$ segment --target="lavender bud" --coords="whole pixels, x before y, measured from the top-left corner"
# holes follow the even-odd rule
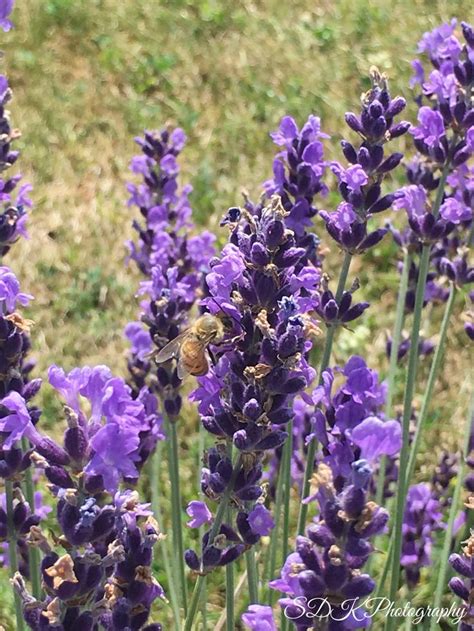
[[[387,173],[394,169],[398,166],[401,161],[403,157],[403,153],[394,153],[387,158],[378,168],[378,173]]]
[[[79,463],[83,461],[86,457],[88,449],[88,442],[83,427],[77,426],[75,427],[69,427],[66,431],[64,437],[64,446],[70,457],[75,461]]]
[[[198,571],[199,571],[200,567],[200,563],[199,559],[197,555],[193,550],[189,549],[188,548],[185,552],[185,561],[188,566],[191,570]]]
[[[372,214],[384,211],[392,205],[395,199],[395,194],[389,194],[383,197],[382,197],[371,206],[370,205],[369,212]]]
[[[45,474],[48,479],[51,483],[56,485],[62,488],[73,488],[74,484],[71,478],[67,472],[63,467],[59,466],[50,466],[45,469]]]
[[[347,112],[345,115],[345,120],[348,126],[355,131],[359,133],[363,133],[363,129],[361,124],[358,118],[355,114],[351,112]]]
[[[63,465],[69,465],[69,457],[65,450],[61,448],[58,444],[48,437],[44,437],[36,446],[36,450],[43,456],[52,464]]]
[[[400,113],[406,106],[406,100],[400,96],[396,96],[391,102],[388,108],[386,109],[385,114],[386,117],[392,118]]]
[[[310,570],[306,570],[298,574],[298,580],[301,588],[306,595],[310,598],[314,598],[320,596],[324,593],[326,585],[321,577],[317,575],[314,571]]]
[[[450,564],[456,572],[467,578],[471,578],[472,574],[471,563],[466,560],[460,555],[456,553],[452,553],[449,558],[449,562]]]
[[[341,145],[344,155],[348,161],[352,164],[358,163],[357,162],[357,154],[352,144],[345,140],[341,140]]]
[[[375,581],[367,574],[362,574],[351,579],[343,588],[343,593],[345,597],[349,599],[358,598],[362,598],[369,595],[374,590],[375,586]]]
[[[390,128],[390,137],[393,139],[401,136],[405,134],[410,129],[411,125],[410,123],[405,121],[402,121]]]

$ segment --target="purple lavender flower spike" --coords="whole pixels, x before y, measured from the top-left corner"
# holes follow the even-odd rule
[[[19,156],[19,152],[12,149],[12,143],[20,136],[20,132],[11,127],[10,115],[6,108],[13,95],[5,76],[0,75],[0,126],[2,130],[0,142],[0,171],[2,175],[0,179],[0,239],[0,255],[4,256],[15,242],[21,237],[27,237],[26,229],[27,209],[31,207],[32,203],[28,196],[31,189],[30,184],[22,184],[15,195],[15,190],[22,177],[19,173],[8,178],[3,175],[10,167],[15,164]],[[4,1],[0,8],[0,28],[5,28],[5,25],[11,24],[6,17],[11,10],[13,2]]]
[[[390,208],[396,199],[396,194],[382,195],[381,183],[385,176],[399,164],[403,154],[394,153],[384,157],[384,147],[389,140],[404,134],[409,129],[409,123],[394,123],[394,118],[405,108],[405,101],[400,97],[392,99],[389,93],[386,79],[374,68],[371,69],[372,89],[363,96],[361,116],[350,112],[346,114],[346,123],[364,139],[358,148],[346,140],[341,142],[343,152],[350,165],[347,169],[337,162],[331,163],[331,168],[337,178],[343,201],[336,210],[330,213],[325,211],[320,212],[330,236],[345,250],[352,253],[360,253],[376,245],[387,232],[386,228],[378,228],[368,233],[368,221],[372,216]]]
[[[464,46],[455,33],[456,20],[424,34],[418,50],[428,55],[433,68],[426,79],[421,80],[422,92],[417,99],[419,107],[418,124],[410,128],[418,154],[407,165],[407,174],[410,184],[399,192],[394,208],[407,210],[409,227],[401,232],[390,227],[396,243],[415,253],[420,252],[423,245],[431,245],[430,268],[427,279],[425,303],[447,301],[449,292],[446,288],[446,279],[460,285],[471,282],[466,263],[463,259],[463,248],[468,244],[472,221],[472,187],[469,183],[473,166],[468,162],[473,153],[471,138],[474,121],[472,102],[465,98],[466,89],[473,81],[472,51],[468,42],[470,25],[463,26]],[[414,289],[418,276],[417,264],[412,263],[407,298],[407,309],[412,310],[414,303]],[[443,183],[444,190],[439,212],[432,212],[434,193],[440,184],[443,170],[448,187]],[[419,75],[423,74],[421,61],[417,60]]]
[[[204,276],[214,252],[214,235],[206,231],[194,236],[189,236],[192,226],[189,200],[190,186],[178,187],[179,164],[177,159],[185,144],[186,138],[184,132],[179,128],[172,131],[165,129],[159,132],[145,132],[144,137],[135,139],[143,153],[131,160],[131,171],[142,178],[142,184],[128,184],[130,196],[129,205],[137,206],[145,224],[133,223],[139,239],[129,243],[130,257],[135,262],[146,279],[141,283],[138,295],[148,295],[148,299],[142,302],[141,321],[128,324],[124,333],[131,343],[131,352],[128,361],[130,380],[136,394],[146,385],[158,397],[165,413],[173,422],[179,415],[182,402],[180,392],[181,382],[177,375],[176,362],[172,361],[156,366],[149,356],[153,348],[161,349],[178,335],[189,323],[190,311],[203,291]]]
[[[309,263],[305,249],[296,246],[296,235],[283,223],[288,214],[278,197],[273,197],[265,207],[255,209],[255,215],[244,209],[236,213],[231,208],[226,217],[231,228],[230,243],[225,246],[219,259],[213,259],[207,280],[210,296],[202,301],[209,310],[216,311],[216,302],[225,314],[231,316],[223,342],[213,349],[215,362],[207,376],[199,379],[199,386],[191,398],[199,403],[199,409],[204,427],[219,440],[215,448],[208,450],[201,480],[201,491],[212,501],[220,501],[224,492],[232,484],[231,496],[242,508],[235,517],[236,524],[223,524],[217,537],[219,544],[208,540],[209,532],[203,537],[201,557],[191,550],[186,553],[186,561],[191,568],[206,573],[241,554],[247,545],[252,545],[270,532],[273,522],[268,510],[263,506],[262,463],[264,452],[280,449],[287,436],[285,427],[293,417],[292,404],[294,399],[314,377],[314,371],[308,366],[306,357],[311,345],[310,336],[317,330],[309,314],[317,300],[317,276],[310,273],[315,267]],[[232,443],[240,454],[235,465],[231,462],[222,443],[223,438]],[[301,260],[305,261],[304,270],[296,277],[296,271]]]
[[[442,516],[438,499],[433,496],[432,487],[428,484],[421,483],[413,486],[408,491],[402,531],[403,537],[401,563],[404,569],[407,582],[412,588],[419,582],[421,568],[431,565],[431,550],[433,542],[433,532],[443,527],[441,520]]]
[[[438,499],[441,507],[443,508],[450,505],[451,501],[450,483],[453,478],[455,478],[458,472],[458,455],[443,450],[440,455],[436,468],[431,479],[432,493],[433,497]]]
[[[298,630],[314,629],[314,613],[311,607],[311,602],[329,603],[332,620],[338,620],[338,627],[341,631],[364,628],[370,625],[370,614],[363,609],[363,600],[375,589],[375,581],[367,574],[363,573],[363,567],[373,549],[369,539],[383,532],[388,519],[388,513],[369,500],[367,490],[372,472],[365,461],[355,461],[353,473],[342,490],[337,492],[334,485],[331,469],[322,463],[313,477],[314,493],[318,500],[321,515],[307,527],[306,536],[297,536],[295,552],[289,555],[282,570],[280,578],[270,582],[270,587],[287,595],[278,602],[287,617],[294,620]],[[350,598],[353,603],[352,612],[349,616],[342,603]]]
[[[28,544],[42,551],[41,571],[47,594],[45,600],[32,602],[19,575],[15,579],[15,584],[24,604],[24,617],[33,630],[41,631],[61,625],[64,629],[88,623],[90,630],[99,624],[112,631],[123,629],[120,620],[126,620],[129,628],[141,628],[147,623],[152,602],[163,595],[163,591],[151,574],[152,548],[160,537],[158,526],[151,517],[149,505],[139,504],[137,492],[118,489],[123,484],[131,485],[137,481],[140,469],[159,436],[160,416],[156,414],[156,405],[149,401],[150,393],[133,398],[131,390],[122,379],[115,378],[105,366],[76,369],[67,374],[55,366],[50,371],[51,382],[69,404],[65,406],[67,424],[62,447],[50,438],[41,434],[33,425],[31,413],[20,395],[14,391],[2,400],[2,406],[10,411],[10,415],[4,416],[2,431],[9,434],[6,442],[17,440],[20,432],[32,442],[34,451],[28,457],[43,470],[56,503],[56,516],[67,552],[61,556],[56,553],[39,527],[39,515],[20,528],[19,533],[28,534]],[[78,600],[84,600],[85,608],[80,612],[77,607]]]
[[[162,629],[158,624],[147,624],[152,604],[156,599],[164,596],[162,589],[151,574],[152,548],[160,537],[158,526],[150,516],[146,505],[139,504],[137,494],[129,491],[116,495],[113,502],[101,506],[90,496],[77,511],[78,502],[73,500],[71,490],[65,502],[70,514],[69,523],[75,511],[79,518],[78,527],[84,531],[81,542],[72,542],[70,526],[63,530],[63,536],[69,541],[68,553],[60,556],[53,550],[41,529],[35,526],[30,529],[29,543],[40,548],[44,555],[41,566],[42,576],[47,596],[42,600],[36,600],[31,597],[21,576],[17,574],[14,579],[14,585],[21,598],[25,620],[33,631],[41,631],[57,628],[84,628],[92,630],[99,626],[110,631],[119,631],[125,628],[142,629]],[[76,607],[78,602],[84,602],[81,608]],[[79,532],[77,528],[74,535],[78,538]],[[64,529],[64,521],[59,523]]]
[[[264,188],[268,198],[276,194],[280,196],[282,205],[288,214],[285,218],[285,225],[294,232],[296,245],[305,248],[308,260],[319,266],[318,240],[314,234],[307,232],[318,209],[314,205],[316,195],[326,195],[327,188],[322,179],[325,173],[326,165],[322,140],[330,137],[321,131],[320,119],[312,114],[300,131],[292,117],[286,116],[281,120],[279,130],[270,134],[275,143],[284,148],[275,158],[273,165],[273,179],[265,182]],[[249,205],[246,210],[251,210]]]
[[[317,439],[323,449],[317,456],[315,464],[322,462],[330,468],[336,490],[341,492],[348,478],[354,475],[353,464],[362,459],[368,462],[373,469],[377,467],[381,457],[386,456],[392,465],[401,447],[401,428],[398,420],[386,420],[383,412],[386,394],[386,385],[380,382],[376,371],[369,369],[362,357],[351,356],[344,367],[336,369],[327,369],[323,374],[323,383],[315,389],[307,399],[305,408],[310,425],[295,442],[294,461],[304,457],[306,443],[313,438]],[[337,373],[341,373],[344,378],[336,391],[333,386]],[[314,493],[303,501],[307,503],[316,500]]]

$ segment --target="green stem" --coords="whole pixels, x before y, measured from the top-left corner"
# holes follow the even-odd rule
[[[402,446],[400,456],[399,471],[403,472],[407,470],[409,451],[409,427],[412,411],[412,403],[416,384],[418,363],[418,350],[423,306],[427,276],[429,267],[431,247],[428,243],[422,247],[416,290],[411,339],[408,362],[403,410],[402,431]],[[389,593],[389,601],[394,602],[398,591],[400,575],[400,558],[402,542],[402,529],[407,489],[405,475],[399,476],[396,504],[395,521],[392,535],[394,543],[391,577]],[[447,164],[441,176],[435,201],[432,211],[434,216],[437,216],[443,198],[444,188],[449,169]],[[396,617],[388,616],[386,622],[385,631],[392,631],[396,622]]]
[[[198,493],[200,493],[201,485],[201,465],[202,459],[205,449],[206,430],[199,420],[199,447],[198,452],[197,475],[197,483]],[[201,600],[200,604],[201,615],[202,631],[207,631],[207,580],[205,577],[201,595]],[[201,526],[199,529],[199,534],[201,542],[205,532],[205,527]],[[228,567],[226,566],[226,572]]]
[[[282,557],[284,562],[288,554],[289,542],[290,501],[291,499],[291,470],[293,450],[293,421],[291,420],[288,425],[288,437],[284,447],[286,451],[284,478],[284,502],[283,525],[283,537],[282,546],[283,550]]]
[[[167,419],[166,422],[168,452],[170,481],[171,485],[171,501],[173,542],[175,549],[174,559],[177,565],[179,587],[181,596],[181,604],[186,616],[187,608],[187,588],[184,557],[183,531],[182,522],[182,511],[180,485],[179,473],[178,446],[177,423]]]
[[[409,615],[406,620],[405,625],[404,631],[411,631],[413,623],[413,620]]]
[[[317,443],[313,437],[308,446],[307,457],[302,487],[301,500],[307,497],[309,494],[310,483],[314,468],[314,462]],[[328,327],[322,358],[319,369],[319,384],[322,384],[322,376],[324,371],[329,365],[332,349],[335,331],[335,326]],[[338,303],[344,290],[352,258],[352,254],[346,251],[341,268],[335,298]],[[297,534],[300,535],[304,534],[305,525],[307,516],[308,506],[301,501],[297,528]]]
[[[13,577],[18,570],[17,541],[13,519],[13,483],[9,480],[5,480],[6,503],[7,513],[7,527],[10,576]],[[16,620],[16,627],[17,631],[24,631],[24,624],[21,601],[18,593],[14,589],[14,596]]]
[[[176,588],[176,578],[171,567],[169,548],[168,548],[170,541],[168,537],[162,541],[159,549],[162,553],[163,561],[168,582],[168,587],[171,605],[172,610],[176,627],[177,628],[179,624],[180,618],[179,601]],[[151,492],[152,510],[159,524],[162,525],[162,515],[160,505],[160,466],[163,443],[159,442],[152,457],[151,480]]]
[[[255,553],[253,545],[245,554],[246,557],[247,575],[249,594],[249,598],[250,604],[258,604],[258,576]]]
[[[396,503],[395,522],[393,530],[394,550],[392,560],[392,568],[389,595],[390,601],[394,602],[398,589],[400,573],[400,558],[402,542],[402,528],[406,494],[406,479],[402,472],[407,470],[409,451],[409,428],[412,410],[412,404],[416,382],[418,362],[418,349],[422,310],[431,249],[429,245],[425,245],[422,250],[416,294],[407,375],[406,379],[402,426],[402,446],[400,454],[398,489]],[[386,624],[387,631],[393,628],[395,618],[388,617]]]
[[[190,603],[189,604],[188,611],[185,623],[182,631],[192,631],[193,627],[194,620],[199,604],[202,590],[204,585],[204,581],[205,577],[203,575],[199,575],[195,584]]]
[[[456,294],[456,288],[452,283],[441,326],[439,339],[431,365],[428,379],[418,419],[415,435],[410,450],[410,455],[408,463],[405,486],[408,488],[413,475],[416,463],[416,459],[420,444],[421,435],[427,418],[427,414],[432,398],[433,392],[444,351],[449,323],[452,312]]]
[[[440,564],[433,608],[440,608],[442,599],[446,586],[446,580],[448,569],[448,561],[452,543],[454,523],[458,509],[464,481],[465,460],[468,455],[469,450],[470,428],[469,425],[466,429],[465,443],[463,447],[463,452],[461,455],[456,484],[449,515],[448,522],[445,534]],[[436,618],[431,619],[430,631],[435,631],[437,625]]]
[[[388,548],[387,550],[385,562],[382,573],[379,580],[374,602],[378,602],[377,599],[381,597],[383,592],[385,583],[391,563],[393,552],[393,541],[394,540],[390,539]]]
[[[41,561],[39,548],[34,547],[30,547],[28,553],[30,577],[32,589],[32,593],[35,598],[40,599],[42,595],[40,571],[40,565]],[[24,479],[24,485],[26,498],[30,507],[31,512],[35,513],[35,490],[31,466],[26,469]],[[30,447],[28,439],[22,439],[22,448],[24,452],[27,452]]]
[[[401,340],[402,330],[404,321],[406,297],[408,285],[409,271],[411,264],[411,256],[407,249],[405,252],[397,302],[396,314],[392,339],[389,367],[389,371],[387,381],[387,396],[385,408],[385,415],[387,419],[391,419],[395,380],[395,376],[397,371],[398,359],[398,353]],[[384,501],[384,490],[387,459],[383,457],[380,463],[380,470],[378,476],[377,484],[376,503],[382,506]]]
[[[443,595],[446,585],[446,580],[448,569],[448,561],[452,543],[454,523],[460,500],[464,481],[464,473],[466,466],[466,459],[469,454],[471,425],[471,421],[474,411],[474,396],[472,397],[468,417],[468,423],[465,434],[463,449],[459,459],[460,462],[457,477],[456,485],[449,515],[447,527],[445,534],[436,590],[435,593],[434,607],[440,607]],[[433,625],[434,620],[433,618],[429,631],[434,631],[437,627]]]
[[[234,582],[234,563],[228,563],[225,570],[226,572],[226,631],[234,631],[234,621],[235,617],[234,602],[234,591],[235,587]],[[231,512],[229,507],[227,513],[227,518],[230,524],[231,520]]]
[[[221,524],[229,502],[242,462],[242,458],[240,454],[233,468],[231,477],[219,504],[213,524],[209,533],[209,545],[213,542],[220,529]],[[188,610],[184,626],[182,631],[192,631],[194,621],[200,600],[201,593],[204,585],[205,579],[205,575],[199,575],[195,584]]]
[[[288,437],[284,446],[286,451],[285,468],[282,472],[284,476],[284,504],[283,521],[282,544],[282,563],[284,563],[288,555],[289,541],[290,510],[291,488],[291,469],[293,450],[293,421],[292,419],[288,425]],[[281,631],[287,631],[288,627],[288,619],[282,610],[281,627]]]
[[[286,460],[288,452],[284,445],[281,458],[279,472],[277,480],[276,496],[274,514],[275,526],[272,533],[270,544],[270,548],[267,557],[264,569],[264,585],[268,585],[269,582],[275,578],[277,551],[280,541],[279,533],[281,520],[281,514],[283,494],[283,485],[284,479],[283,472],[286,466]],[[275,591],[268,587],[268,595],[267,602],[272,607],[275,596]]]

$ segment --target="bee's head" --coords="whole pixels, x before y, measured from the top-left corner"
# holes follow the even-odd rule
[[[213,339],[213,341],[217,342],[222,340],[224,332],[224,326],[221,320],[217,317],[211,314],[204,314],[199,320],[199,330],[205,335]]]

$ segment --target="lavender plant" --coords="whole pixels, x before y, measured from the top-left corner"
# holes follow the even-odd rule
[[[48,373],[50,382],[66,401],[65,412],[67,423],[62,446],[36,429],[23,398],[18,394],[3,398],[2,405],[11,413],[3,419],[2,429],[12,442],[26,436],[35,448],[31,457],[50,483],[49,489],[55,499],[57,520],[61,531],[56,541],[65,551],[60,557],[39,527],[29,528],[29,543],[43,552],[41,564],[42,585],[46,594],[44,600],[30,596],[20,575],[15,575],[14,584],[22,600],[24,618],[31,629],[76,628],[96,629],[98,624],[107,629],[144,628],[153,601],[164,593],[151,574],[152,548],[160,536],[159,529],[146,505],[140,504],[136,491],[118,489],[121,483],[136,484],[140,468],[151,450],[149,436],[159,437],[161,419],[156,413],[156,402],[151,402],[149,393],[143,392],[144,401],[132,398],[130,389],[122,379],[114,377],[106,367],[75,369],[68,374],[53,365]],[[84,412],[83,401],[87,401],[90,414]],[[156,624],[145,628],[157,629]]]
[[[0,474],[5,486],[4,526],[1,537],[8,552],[8,564],[12,574],[20,567],[26,575],[30,576],[35,593],[39,592],[38,556],[33,552],[28,553],[25,538],[29,524],[38,523],[41,516],[35,511],[35,493],[30,464],[29,444],[26,439],[22,441],[1,439]],[[0,266],[0,360],[1,364],[0,379],[0,393],[2,397],[23,395],[27,401],[31,400],[39,390],[41,380],[29,380],[29,375],[35,363],[26,357],[30,349],[29,328],[32,323],[17,311],[17,305],[26,306],[32,297],[21,291],[17,278],[8,266]],[[7,107],[13,96],[6,77],[2,74],[0,78],[0,168],[2,176],[0,180],[0,256],[5,256],[17,240],[26,236],[27,209],[33,205],[28,195],[31,190],[30,184],[23,184],[16,190],[22,178],[21,174],[7,175],[8,170],[17,162],[20,152],[12,147],[21,134],[19,130],[12,127],[10,113]],[[0,5],[0,27],[7,32],[12,26],[9,17],[13,7],[13,0]],[[19,600],[15,599],[17,627],[22,630]],[[31,403],[31,412],[36,421],[42,412]],[[22,483],[26,499],[21,490],[20,483]]]
[[[165,363],[155,364],[150,355],[153,347],[159,351],[176,338],[190,323],[190,312],[204,289],[204,272],[214,251],[214,235],[207,231],[191,236],[191,209],[188,197],[192,189],[189,185],[180,188],[178,183],[179,165],[177,159],[185,144],[187,138],[181,128],[172,130],[164,129],[159,132],[145,132],[144,137],[135,139],[143,152],[131,160],[131,171],[143,179],[140,185],[130,183],[127,188],[131,194],[129,204],[139,209],[144,225],[135,220],[133,225],[138,234],[137,242],[129,242],[130,256],[146,279],[140,283],[139,295],[145,295],[149,298],[141,304],[140,322],[129,323],[124,332],[132,344],[128,363],[131,381],[135,389],[147,386],[151,392],[157,395],[165,418],[172,494],[172,529],[175,546],[173,555],[178,568],[181,604],[186,612],[187,600],[182,531],[182,506],[179,480],[177,422],[182,408],[181,381],[178,363],[170,357]],[[152,487],[158,484],[157,466],[153,470]]]
[[[216,365],[202,381],[192,397],[199,402],[199,411],[205,428],[220,440],[216,447],[206,454],[201,485],[203,493],[211,500],[220,502],[211,527],[203,537],[200,555],[190,549],[186,555],[187,564],[200,575],[186,623],[186,629],[191,629],[202,581],[201,577],[217,566],[232,562],[270,531],[272,524],[262,506],[265,500],[261,484],[263,455],[266,451],[281,446],[288,436],[285,428],[292,423],[292,402],[296,394],[304,389],[314,376],[305,358],[311,346],[310,335],[314,325],[308,314],[319,275],[315,267],[308,263],[297,277],[294,268],[306,254],[305,249],[296,247],[293,232],[284,225],[287,214],[278,196],[274,196],[267,205],[251,214],[248,210],[231,209],[222,222],[231,224],[230,242],[224,247],[221,257],[211,261],[211,270],[206,279],[211,297],[203,301],[211,311],[222,310],[233,317],[233,345],[226,347],[225,343],[215,351]],[[254,602],[258,597],[253,561],[250,556],[248,569],[251,598]],[[237,508],[237,515],[233,510],[225,516],[228,506]],[[231,460],[231,446],[236,450],[237,456]]]
[[[269,586],[290,596],[279,601],[287,619],[293,621],[297,629],[311,629],[317,624],[322,628],[353,629],[368,625],[369,616],[358,603],[375,589],[375,582],[369,575],[361,571],[372,550],[369,539],[383,531],[389,517],[388,512],[368,499],[367,489],[370,481],[371,469],[366,460],[358,460],[353,463],[351,475],[346,477],[344,488],[338,493],[333,483],[332,469],[325,464],[320,465],[314,481],[320,512],[320,520],[310,525],[305,536],[297,536],[295,552],[290,555],[283,566],[281,577],[271,582]],[[348,600],[354,605],[348,612],[347,607]]]
[[[338,181],[338,188],[343,200],[333,213],[320,212],[329,234],[344,252],[344,258],[341,268],[336,292],[332,293],[327,286],[323,286],[319,307],[319,312],[328,329],[320,367],[320,383],[324,370],[329,366],[335,332],[338,327],[354,320],[368,307],[367,303],[352,304],[352,295],[359,285],[355,283],[349,291],[345,289],[352,257],[376,245],[385,235],[388,229],[379,227],[373,230],[367,227],[373,216],[390,208],[396,197],[395,193],[382,194],[382,183],[387,174],[397,167],[403,155],[398,152],[385,155],[385,143],[408,132],[409,124],[404,121],[396,123],[394,119],[405,107],[405,100],[401,97],[391,98],[386,79],[376,68],[371,68],[372,89],[362,96],[360,117],[351,112],[346,114],[346,124],[363,139],[358,148],[345,139],[341,143],[343,152],[350,165],[346,170],[340,163],[334,162],[331,166]],[[314,440],[309,443],[304,483],[302,490],[302,500],[308,495],[309,480],[314,467],[316,444]],[[306,516],[305,504],[302,502],[298,522],[298,533],[302,534],[305,526]]]
[[[425,302],[430,259],[436,250],[434,246],[456,230],[472,223],[472,209],[465,204],[464,196],[456,199],[456,194],[447,197],[445,187],[449,176],[454,184],[457,169],[465,164],[472,152],[472,147],[469,139],[472,132],[473,117],[472,102],[472,28],[463,22],[464,47],[453,34],[455,22],[449,27],[443,27],[425,35],[420,44],[420,52],[428,51],[434,68],[426,82],[421,74],[421,63],[416,63],[424,94],[429,100],[430,105],[423,105],[419,99],[418,125],[410,129],[418,152],[415,184],[405,190],[403,195],[398,201],[406,208],[411,235],[408,240],[415,242],[419,255],[419,262],[416,284],[411,341],[405,390],[403,414],[403,443],[399,467],[403,471],[408,464],[408,477],[399,481],[394,529],[394,549],[392,557],[392,570],[389,597],[394,600],[398,589],[403,515],[407,488],[413,469],[429,398],[425,400],[410,458],[408,448],[409,426],[416,383],[418,360],[418,342],[420,333],[422,308]],[[433,361],[426,396],[431,394],[442,350],[442,344]],[[455,289],[452,285],[443,324],[447,325],[453,304]],[[446,262],[443,267],[448,276],[456,278],[455,266]],[[394,619],[387,619],[386,630],[393,628]],[[427,204],[430,194],[435,196],[433,201]],[[442,326],[442,337],[446,334]]]

